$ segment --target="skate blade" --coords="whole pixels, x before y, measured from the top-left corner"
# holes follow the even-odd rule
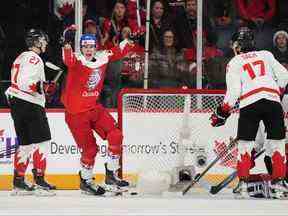
[[[54,191],[47,189],[37,185],[35,185],[34,189],[35,187],[34,195],[37,196],[42,197],[46,197],[55,196],[56,194]]]
[[[34,195],[34,191],[27,191],[19,189],[13,189],[10,194],[10,196],[29,196]]]
[[[87,196],[103,197],[104,197],[107,192],[106,192],[103,194],[96,194],[86,191],[81,190],[81,194]]]
[[[40,189],[42,190],[37,189],[36,191],[35,189],[34,195],[40,197],[49,197],[56,196],[56,193],[52,191],[48,190]]]
[[[129,188],[116,186],[117,185],[108,185],[106,184],[102,186],[104,187],[104,188],[107,192],[120,193],[128,192],[129,190]]]

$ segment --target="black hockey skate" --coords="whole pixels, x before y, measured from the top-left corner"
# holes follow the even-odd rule
[[[105,172],[106,170],[105,183],[107,185],[112,185],[120,187],[128,187],[129,185],[129,183],[128,182],[124,180],[119,178],[117,174],[117,172],[112,171],[107,168],[107,163],[105,163]]]
[[[37,174],[37,170],[36,169],[32,169],[32,172],[34,180],[35,186],[34,185],[35,190],[34,194],[37,196],[54,196],[57,194],[51,190],[55,190],[57,188],[53,185],[51,185],[45,181],[44,176],[45,175],[41,175]]]
[[[250,198],[248,190],[248,186],[246,181],[241,180],[237,183],[239,184],[233,189],[234,198],[239,199],[245,199]]]
[[[33,195],[35,190],[35,188],[33,186],[26,183],[25,180],[24,176],[19,176],[16,170],[14,171],[13,184],[13,189],[11,193],[12,196],[20,195],[21,196],[29,195]]]
[[[82,178],[81,176],[81,172],[79,172],[80,180],[80,189],[81,189],[83,193],[90,195],[95,195],[97,196],[104,195],[106,191],[104,188],[94,183],[94,179],[87,179],[87,180]]]
[[[286,185],[284,180],[282,179],[276,179],[278,180],[273,180],[271,183],[270,189],[271,193],[271,197],[275,199],[287,199],[288,197],[288,189]]]
[[[38,176],[37,171],[36,169],[32,169],[33,177],[36,185],[41,187],[42,189],[49,190],[55,190],[56,188],[56,186],[49,184],[46,180],[45,182],[44,175],[39,175]]]

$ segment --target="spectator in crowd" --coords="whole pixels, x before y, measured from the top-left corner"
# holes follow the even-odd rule
[[[186,0],[185,5],[185,12],[181,13],[179,13],[175,20],[176,35],[179,42],[180,49],[181,48],[190,48],[195,47],[196,40],[197,22],[197,0]],[[206,35],[206,38],[207,42],[214,44],[216,43],[217,39],[215,32],[213,32],[212,24],[211,23],[207,16],[203,15],[203,30],[204,34],[202,35]]]
[[[102,33],[101,35],[101,31],[98,25],[97,26],[97,21],[94,19],[89,19],[85,21],[84,26],[84,34],[92,34],[94,35],[101,40],[102,37],[103,39]],[[99,47],[100,49],[102,48],[100,47]]]
[[[127,3],[127,12],[128,18],[133,20],[137,20],[137,1],[135,0],[128,0]],[[144,25],[145,27],[146,13],[146,0],[139,0],[139,6],[138,10],[139,12],[141,25]]]
[[[99,25],[98,17],[94,13],[89,10],[88,9],[88,5],[87,0],[83,0],[82,4],[82,17],[83,25],[84,27],[84,23],[89,19],[93,19],[97,21],[97,25]],[[74,24],[75,24],[75,12],[73,9],[73,11],[68,14],[68,15],[63,18],[63,24],[64,30]]]
[[[150,45],[149,49],[150,51],[154,48],[152,47],[157,47],[159,48],[161,36],[163,34],[163,30],[170,28],[173,28],[171,19],[168,15],[167,10],[164,6],[164,4],[162,0],[155,0],[151,5],[151,11],[150,30],[150,38],[149,45]]]
[[[100,46],[105,48],[105,49],[113,47],[118,45],[121,39],[121,31],[124,26],[129,26],[129,22],[127,17],[125,4],[121,1],[117,1],[114,6],[112,14],[111,19],[107,18],[104,20],[103,27],[103,37],[100,42]],[[109,63],[107,67],[107,74],[105,78],[103,91],[101,97],[103,101],[102,102],[105,107],[117,107],[117,95],[121,87],[121,80],[122,60]]]
[[[272,19],[276,12],[276,0],[252,0],[248,1],[244,0],[236,0],[236,8],[238,9],[239,21],[239,26],[246,26],[255,31],[255,39],[258,49],[266,49],[272,46],[271,42],[272,32],[272,25],[271,27]]]
[[[286,30],[287,32],[288,30],[288,1],[286,0],[277,0],[277,12],[275,16],[275,23],[278,27]]]
[[[213,15],[212,16],[212,22],[215,29],[216,33],[218,36],[217,46],[224,51],[224,53],[228,52],[230,50],[229,43],[232,33],[236,30],[235,27],[235,22],[236,12],[235,5],[233,0],[215,0],[213,1],[209,1],[208,8],[208,13]]]
[[[191,88],[195,87],[195,74],[189,73],[189,66],[187,61],[185,60],[183,52],[177,50],[176,46],[177,46],[174,32],[170,29],[168,29],[163,32],[163,36],[160,42],[160,48],[155,48],[149,58],[149,79],[150,87],[154,88],[165,87],[176,87],[187,86]]]
[[[106,18],[103,23],[103,38],[100,44],[106,48],[110,48],[119,44],[119,40],[120,42],[122,40],[121,36],[121,32],[124,27],[128,26],[131,30],[132,32],[136,32],[138,29],[137,25],[137,21],[134,19],[129,19],[128,17],[128,13],[126,9],[126,6],[124,2],[125,1],[117,0],[113,8],[113,10],[111,18]]]
[[[287,45],[288,39],[288,34],[286,31],[282,30],[276,32],[273,37],[273,45],[274,45],[271,52],[272,52],[276,60],[277,60],[288,69],[288,49]]]
[[[124,27],[130,27],[132,33],[136,33],[138,30],[137,21],[132,19],[128,19],[127,11],[126,6],[123,1],[117,0],[114,6],[112,14],[111,19],[105,19],[103,25],[103,38],[100,45],[106,49],[118,45],[123,38],[121,33]],[[122,63],[122,59],[117,61],[109,63],[107,69],[107,73],[104,84],[104,88],[102,92],[104,100],[103,103],[106,107],[117,107],[117,97],[118,93],[121,88],[122,84],[121,79],[121,73],[123,64]]]
[[[133,49],[127,54],[123,60],[123,67],[121,73],[122,79],[122,86],[135,88],[139,88],[143,87],[144,63],[144,56],[145,52],[144,51],[144,47],[139,44],[135,41],[135,43]],[[128,27],[124,27],[122,31],[122,38],[125,39],[129,39],[131,34],[131,29]]]

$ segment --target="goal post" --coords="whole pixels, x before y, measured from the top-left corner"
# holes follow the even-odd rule
[[[210,124],[209,118],[215,107],[222,103],[225,91],[219,90],[177,89],[171,89],[122,89],[119,95],[118,102],[118,124],[123,133],[123,151],[121,162],[122,174],[131,181],[137,184],[142,173],[150,172],[155,172],[155,175],[160,172],[165,172],[170,173],[174,167],[185,166],[194,166],[197,173],[205,169],[209,163],[216,157],[219,152],[219,146],[225,147],[229,142],[229,137],[236,137],[238,113],[234,112],[223,127],[213,128]],[[207,174],[204,179],[215,185],[234,171],[236,161],[232,161],[228,163],[227,158],[223,161],[219,161]],[[237,159],[232,157],[230,160]]]

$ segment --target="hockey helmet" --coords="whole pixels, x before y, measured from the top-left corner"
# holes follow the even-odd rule
[[[97,44],[97,39],[95,35],[91,34],[83,34],[80,39],[80,45],[81,49],[84,45],[94,45],[96,48]]]
[[[255,50],[255,44],[254,35],[253,31],[246,27],[241,27],[237,32],[232,35],[232,41],[233,47],[241,48],[240,49],[240,51],[243,52],[247,52]]]
[[[48,44],[49,40],[48,35],[43,31],[39,29],[31,29],[27,31],[25,38],[25,42],[28,48],[36,46],[34,47],[36,47],[40,48],[42,45],[42,41],[45,40]]]

